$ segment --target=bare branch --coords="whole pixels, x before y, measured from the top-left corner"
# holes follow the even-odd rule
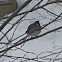
[[[8,23],[9,23],[16,14],[20,11],[33,0],[28,0],[19,8],[7,19],[0,27],[0,32],[7,24]]]

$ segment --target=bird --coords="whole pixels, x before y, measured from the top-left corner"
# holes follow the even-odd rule
[[[30,37],[34,37],[38,35],[38,33],[39,35],[41,31],[41,27],[39,21],[35,21],[35,22],[29,25],[27,30],[26,33],[27,34],[25,38],[24,37],[24,41],[26,38],[32,36]]]

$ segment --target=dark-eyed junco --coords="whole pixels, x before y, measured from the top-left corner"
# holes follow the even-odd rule
[[[32,36],[30,37],[34,36],[37,36],[41,31],[41,27],[39,21],[35,21],[34,23],[29,25],[27,31],[26,30],[27,36],[27,37]]]

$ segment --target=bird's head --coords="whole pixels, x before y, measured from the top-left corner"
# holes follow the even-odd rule
[[[36,21],[33,23],[38,24],[39,24],[39,21]]]

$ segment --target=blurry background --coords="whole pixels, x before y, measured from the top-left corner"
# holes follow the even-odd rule
[[[0,59],[0,62],[5,62],[3,61],[10,62],[60,62],[62,59],[62,29],[58,30],[42,37],[34,39],[35,40],[31,40],[25,43],[26,44],[19,45],[13,48],[8,51],[5,53],[5,52],[5,51],[1,53],[0,54],[0,55],[4,53],[6,54],[3,55]],[[4,28],[0,33],[0,53],[3,50],[8,48],[18,41],[19,40],[23,38],[24,38],[25,35],[21,37],[17,38],[18,36],[19,36],[25,33],[29,25],[36,21],[39,21],[41,26],[45,26],[43,25],[47,24],[53,20],[57,17],[58,17],[58,15],[62,13],[62,3],[57,0],[43,0],[39,5],[34,8],[36,8],[46,4],[46,3],[49,5],[47,5],[42,8],[42,7],[34,11],[30,12],[23,18],[22,17],[26,14],[25,13],[21,15],[14,17]],[[14,11],[16,11],[17,8],[20,8],[21,5],[24,5],[22,4],[28,0],[0,0],[0,27],[8,18],[3,19],[5,18],[3,17],[8,17],[12,15]],[[53,23],[49,25],[43,29],[42,29],[40,34],[38,35],[41,35],[46,32],[59,27],[62,26],[62,14],[58,20]],[[23,12],[31,10],[31,8],[32,8],[40,1],[42,0],[32,0],[25,8],[21,10],[18,14],[23,13]],[[16,37],[17,39],[13,41],[9,44],[6,44],[9,42],[14,39],[15,39]],[[8,30],[11,28],[12,27],[13,27],[10,31]],[[18,20],[20,21],[16,24],[16,23]],[[33,60],[32,59],[32,58],[37,58]],[[49,2],[53,4],[48,4]],[[19,20],[21,17],[23,19]],[[8,33],[6,34],[7,31],[9,31]],[[55,3],[54,3],[55,1],[57,2]],[[55,61],[52,60],[56,59],[55,60]],[[52,54],[55,53],[57,54]],[[41,58],[44,57],[46,58]],[[53,55],[50,55],[51,54]],[[48,56],[49,55],[51,56]],[[29,60],[30,59],[32,60]]]

